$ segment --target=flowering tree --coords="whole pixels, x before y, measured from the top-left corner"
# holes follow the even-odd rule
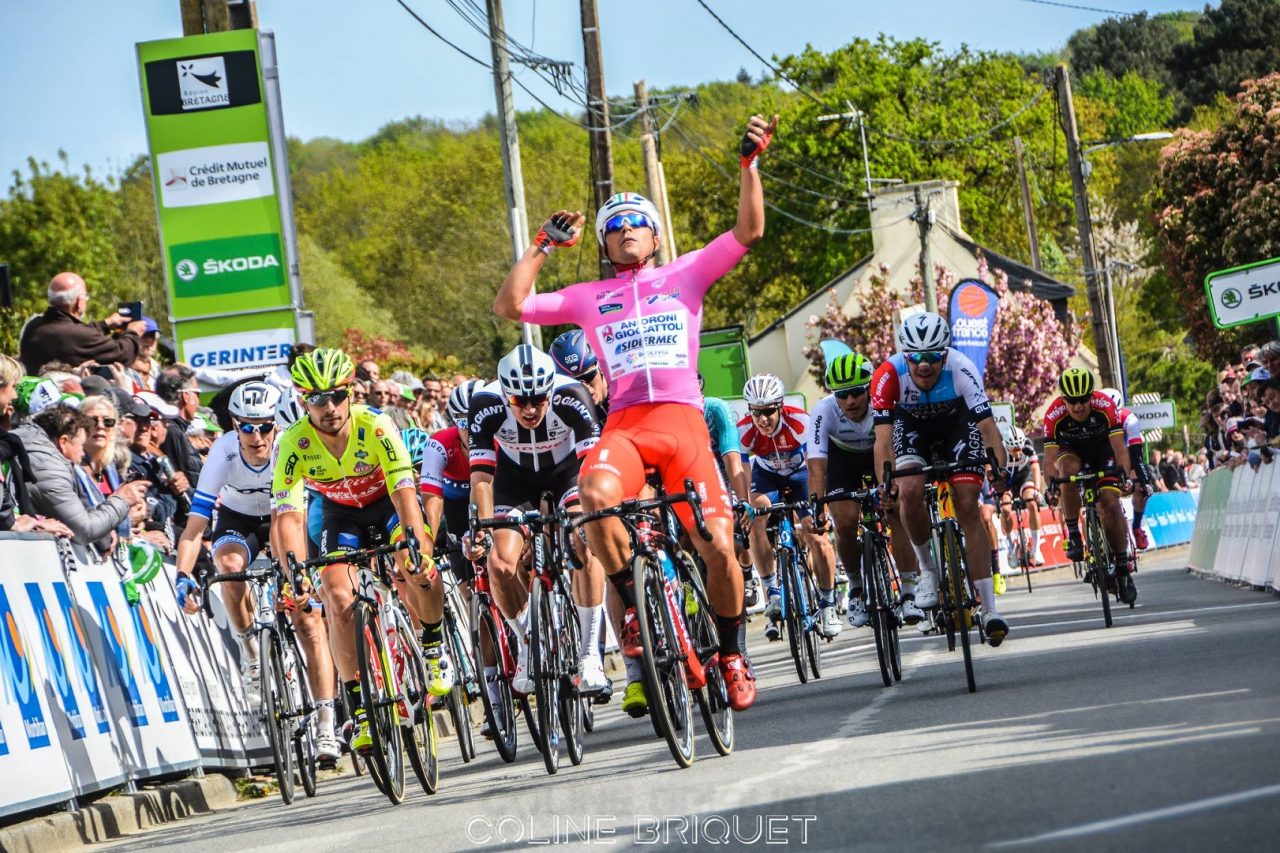
[[[992,286],[1000,300],[994,325],[984,380],[990,399],[1013,402],[1018,423],[1034,433],[1041,425],[1029,423],[1030,414],[1050,397],[1059,375],[1072,360],[1079,343],[1075,327],[1059,323],[1050,303],[1024,291],[1012,291],[1003,271],[990,272],[983,258],[979,260],[979,279]],[[894,334],[897,314],[906,306],[902,296],[888,287],[888,268],[883,266],[873,272],[867,286],[857,295],[857,311],[850,317],[837,303],[833,292],[826,314],[809,318],[809,344],[804,351],[812,366],[810,370],[821,385],[825,366],[818,342],[825,339],[839,339],[877,364],[895,352]],[[939,312],[946,317],[949,293],[955,282],[954,274],[939,266],[936,286]],[[912,282],[912,301],[917,304],[923,301],[923,288],[918,278]]]
[[[1243,335],[1216,329],[1210,320],[1203,282],[1208,272],[1280,256],[1280,232],[1274,227],[1280,216],[1280,157],[1276,156],[1280,127],[1280,73],[1244,82],[1234,113],[1218,130],[1178,131],[1176,139],[1162,151],[1156,186],[1158,239],[1168,274],[1177,284],[1174,296],[1202,356],[1225,362],[1233,357]],[[1263,326],[1255,326],[1244,335],[1266,334]]]
[[[392,370],[403,368],[418,376],[429,374],[443,376],[458,372],[460,368],[460,361],[454,356],[441,356],[434,351],[419,347],[412,347],[405,342],[378,335],[371,336],[357,328],[346,328],[341,347],[355,362],[374,360],[388,373]]]

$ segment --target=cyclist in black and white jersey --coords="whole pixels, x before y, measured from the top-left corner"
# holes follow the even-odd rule
[[[578,507],[577,481],[581,458],[597,443],[600,432],[591,395],[582,383],[557,373],[551,356],[531,345],[520,344],[498,363],[497,379],[472,395],[469,417],[472,501],[480,518],[538,509],[542,493],[551,491],[560,506],[571,509]],[[512,688],[525,694],[532,689],[527,667],[528,599],[526,578],[519,565],[524,539],[515,529],[494,531],[488,564],[494,600],[518,637],[518,660]],[[579,687],[583,693],[598,693],[607,682],[596,638],[602,629],[604,577],[601,566],[586,550],[584,543],[574,538],[588,580],[574,585],[581,599],[576,602],[580,622]],[[468,558],[477,559],[484,553],[480,543],[470,543]]]
[[[243,572],[268,545],[270,532],[271,451],[277,424],[276,415],[282,401],[280,390],[267,382],[254,381],[235,387],[228,403],[233,427],[213,443],[199,477],[187,524],[177,544],[177,593],[179,603],[188,614],[199,611],[198,586],[192,575],[205,530],[213,522],[211,538],[214,561],[220,573]],[[317,703],[317,757],[324,762],[336,761],[341,753],[333,725],[334,671],[325,625],[319,608],[293,610],[291,616],[307,661],[308,678]],[[253,636],[253,606],[244,583],[222,584],[222,596],[228,619],[241,649],[241,672],[246,695],[254,706],[260,703],[258,651]]]
[[[1014,526],[1012,507],[1012,496],[1018,495],[1026,502],[1031,539],[1029,561],[1032,566],[1042,566],[1045,562],[1040,553],[1042,536],[1037,499],[1042,488],[1042,478],[1040,465],[1033,443],[1019,427],[1013,427],[1005,437],[1007,463],[1004,470],[1007,478],[1007,489],[1001,497],[1001,520],[1003,533],[1010,539],[1009,564],[1016,565],[1020,562],[1016,550],[1017,545],[1010,536]]]

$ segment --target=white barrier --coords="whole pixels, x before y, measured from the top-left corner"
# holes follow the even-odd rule
[[[172,564],[144,591],[139,605],[128,606],[115,564],[89,561],[86,554],[42,535],[0,533],[0,817],[66,801],[104,789],[186,769],[240,767],[269,761],[269,749],[259,722],[247,712],[236,658],[219,598],[212,596],[216,620],[185,616],[175,604]]]
[[[1234,582],[1280,591],[1280,462],[1261,465],[1256,472],[1248,464],[1230,471],[1213,471],[1202,486],[1201,500],[1192,542],[1190,564],[1192,568]]]

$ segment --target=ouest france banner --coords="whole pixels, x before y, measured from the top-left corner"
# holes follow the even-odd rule
[[[290,280],[276,169],[287,169],[287,163],[275,163],[257,30],[247,29],[137,44],[137,51],[170,308],[179,359],[195,367],[223,369],[258,368],[285,362],[298,334],[294,295]]]

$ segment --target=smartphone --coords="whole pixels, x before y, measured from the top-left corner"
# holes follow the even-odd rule
[[[112,383],[115,379],[115,375],[109,366],[104,365],[100,365],[91,369],[91,373],[104,379]]]
[[[130,322],[143,319],[143,301],[133,301],[131,302],[119,302],[118,307],[119,313],[127,318]]]

